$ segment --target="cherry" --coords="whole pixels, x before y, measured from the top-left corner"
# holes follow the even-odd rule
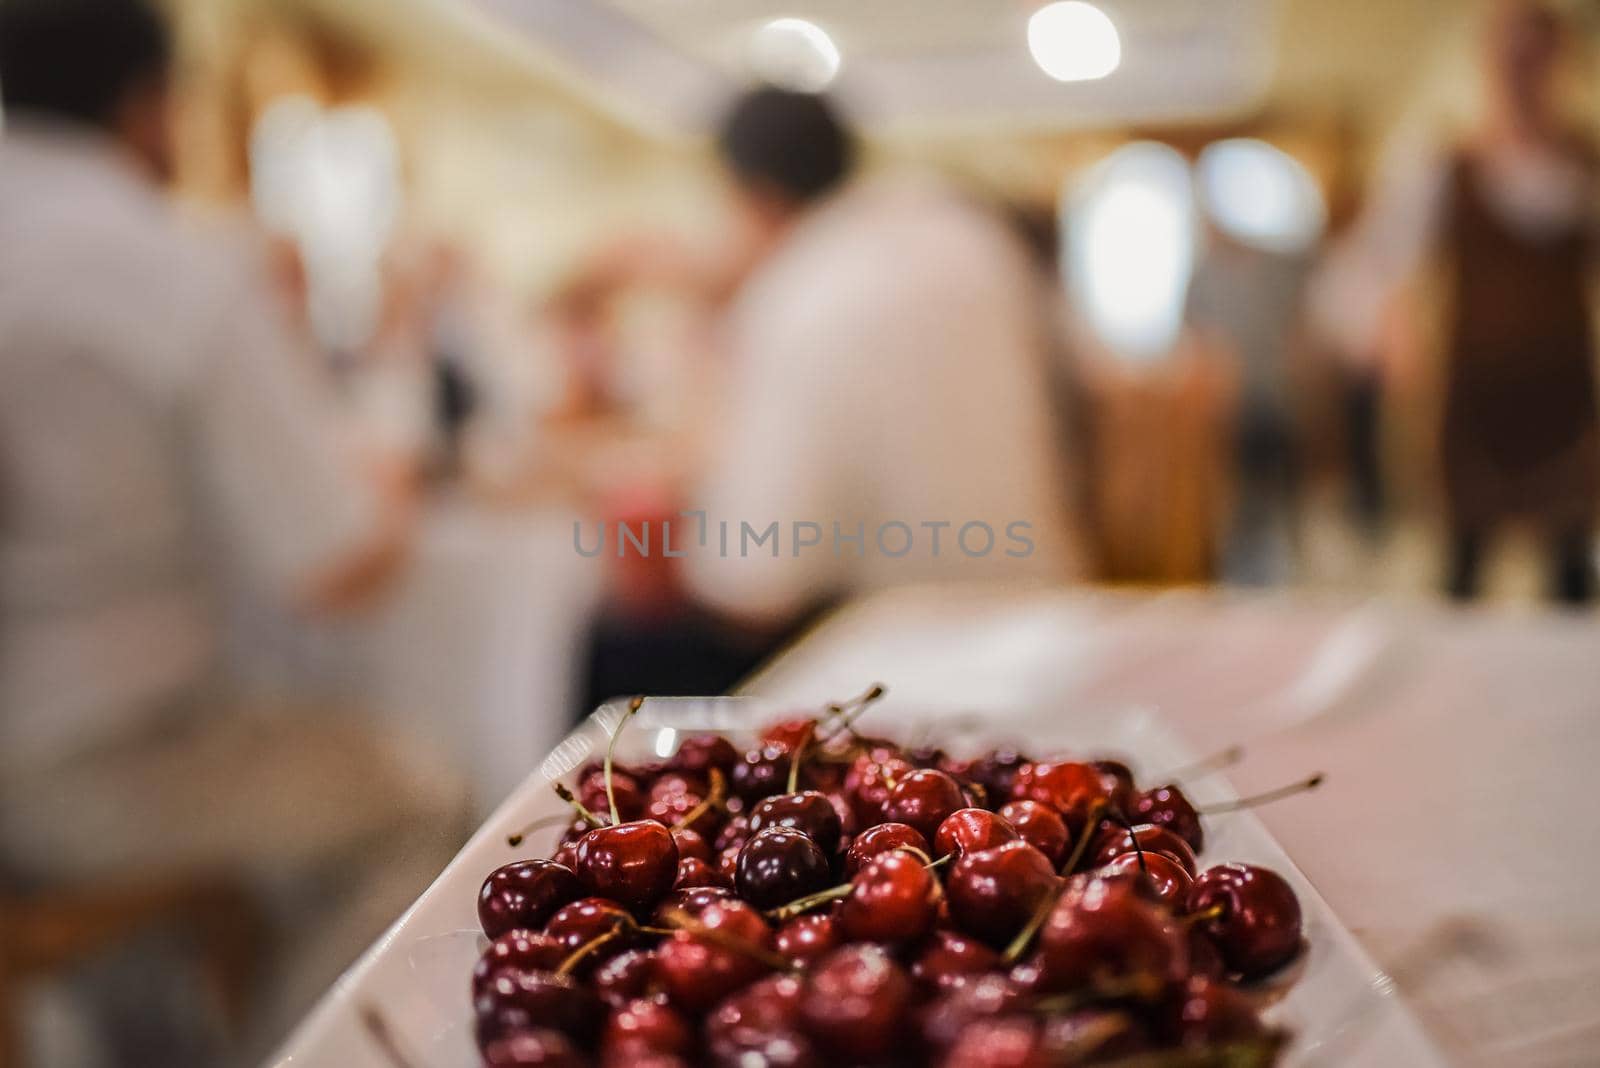
[[[669,914],[680,912],[694,919],[711,903],[734,900],[735,896],[731,889],[717,884],[688,888],[676,889],[663,900],[655,911],[653,922],[658,925],[664,925]]]
[[[948,990],[928,1003],[919,1015],[919,1026],[924,1042],[933,1050],[948,1050],[956,1044],[967,1029],[979,1021],[1019,1011],[1027,1007],[1028,999],[1025,992],[1005,976],[990,973],[977,976]]]
[[[767,743],[747,753],[732,767],[729,777],[730,789],[738,796],[751,803],[784,791],[793,757],[793,750],[787,745],[779,743]]]
[[[866,827],[885,821],[884,808],[893,785],[916,770],[910,763],[896,756],[885,754],[880,758],[875,754],[864,754],[857,757],[844,779],[843,790],[859,826]],[[930,830],[924,838],[932,836]]]
[[[772,826],[789,827],[800,831],[812,839],[826,856],[832,857],[837,853],[843,830],[842,821],[826,795],[816,791],[804,791],[799,793],[783,794],[761,800],[752,807],[749,814],[749,829],[753,834]]]
[[[1071,823],[1080,827],[1100,805],[1109,804],[1117,781],[1089,764],[1077,762],[1027,763],[1018,769],[1013,781],[1011,798],[1015,800],[1032,800],[1050,806]]]
[[[676,878],[679,858],[677,845],[667,827],[655,821],[637,821],[594,829],[579,840],[575,850],[576,872],[585,889],[593,895],[610,898],[634,909],[644,909],[652,906],[671,889]]]
[[[833,916],[825,913],[811,913],[798,916],[790,920],[777,930],[773,943],[778,954],[797,966],[809,965],[838,946],[841,940],[839,928]]]
[[[1187,927],[1188,939],[1188,951],[1191,974],[1221,981],[1227,977],[1227,966],[1214,940],[1197,924],[1189,923]]]
[[[695,830],[685,827],[672,827],[670,833],[677,848],[680,861],[691,858],[709,862],[712,858],[711,847],[704,837]]]
[[[596,992],[607,1005],[616,1008],[647,994],[655,965],[654,951],[642,949],[627,949],[603,962],[590,977]]]
[[[735,885],[740,897],[764,910],[773,909],[826,888],[832,881],[831,867],[825,854],[812,839],[800,831],[787,827],[768,827],[752,836],[737,855]]]
[[[920,859],[907,852],[890,852],[870,860],[855,877],[851,891],[837,909],[837,922],[841,933],[846,940],[898,944],[918,940],[934,926],[940,897],[939,883]]]
[[[946,773],[932,769],[916,769],[899,778],[889,792],[882,809],[884,821],[906,823],[932,841],[941,823],[953,813],[967,806],[967,800],[956,780]]]
[[[715,867],[724,885],[734,886],[737,875],[737,861],[745,843],[741,842],[727,847],[720,852],[715,861]]]
[[[1197,922],[1214,941],[1228,966],[1248,979],[1262,976],[1288,962],[1299,950],[1302,937],[1301,907],[1291,886],[1280,875],[1266,868],[1229,862],[1208,869],[1196,878],[1188,899],[1189,913],[1202,917]]]
[[[1200,975],[1187,980],[1168,1001],[1162,1016],[1163,1028],[1174,1042],[1187,1047],[1208,1047],[1262,1038],[1266,1030],[1248,996],[1225,984]]]
[[[703,774],[713,767],[727,774],[740,758],[739,752],[726,737],[716,734],[702,734],[689,736],[681,742],[677,751],[669,760],[667,766],[673,770]]]
[[[1066,823],[1053,808],[1033,800],[1011,800],[999,808],[999,815],[1008,821],[1022,839],[1041,851],[1055,865],[1060,864],[1065,857],[1071,838]]]
[[[543,1027],[538,1027],[512,1031],[488,1043],[482,1052],[484,1068],[582,1068],[586,1061],[569,1040],[559,1032]]]
[[[811,1040],[802,1030],[800,1008],[803,991],[800,981],[788,975],[774,975],[758,981],[726,999],[706,1020],[707,1047],[713,1063],[728,1068],[757,1065],[767,1068],[811,1068],[821,1062]]]
[[[1020,840],[965,855],[953,865],[946,883],[951,919],[962,929],[996,946],[1002,946],[1020,932],[1056,885],[1056,874],[1049,860],[1037,849]]]
[[[871,858],[899,849],[910,848],[927,855],[930,848],[927,838],[914,828],[902,823],[881,823],[867,828],[853,838],[844,855],[843,869],[845,877],[853,877]]]
[[[475,965],[472,974],[472,992],[477,995],[494,977],[507,970],[556,970],[571,952],[561,941],[545,934],[524,929],[514,929],[497,936],[485,950]]]
[[[723,824],[712,841],[713,848],[719,853],[731,846],[742,846],[751,834],[747,815],[740,813],[731,817]]]
[[[997,969],[1001,963],[1001,957],[983,942],[955,931],[937,929],[925,942],[911,968],[913,977],[923,983],[942,989],[952,988],[965,982],[972,977]]]
[[[981,785],[991,800],[996,801],[1012,796],[1013,783],[1018,770],[1031,761],[1025,756],[1014,749],[998,748],[987,752],[970,763],[966,772],[967,777]]]
[[[685,857],[679,861],[678,869],[673,886],[674,890],[708,886],[726,887],[729,881],[719,869],[706,861],[695,857]]]
[[[840,947],[821,960],[807,976],[801,993],[800,1012],[807,1032],[820,1044],[840,1056],[867,1061],[886,1058],[899,1048],[913,994],[912,981],[884,949],[867,943]]]
[[[1199,814],[1178,786],[1168,783],[1145,791],[1135,796],[1129,816],[1142,822],[1167,828],[1184,840],[1196,854],[1203,852],[1205,837]]]
[[[644,813],[648,797],[639,782],[630,774],[613,768],[611,782],[617,805],[617,822],[637,819]],[[609,816],[610,810],[604,770],[593,770],[580,777],[577,793],[579,800],[588,808],[602,817]]]
[[[476,906],[483,931],[492,939],[510,930],[519,928],[536,929],[543,926],[553,913],[563,906],[583,896],[583,887],[572,869],[549,860],[534,859],[514,862],[500,867],[490,874],[482,885]]]
[[[1131,993],[1151,996],[1186,969],[1185,943],[1179,930],[1162,911],[1149,903],[1126,881],[1089,878],[1070,888],[1051,912],[1039,935],[1040,988],[1050,992],[1090,989],[1123,997]]]
[[[1050,1064],[1095,1064],[1133,1058],[1152,1049],[1151,1038],[1144,1024],[1128,1012],[1102,1008],[1085,1008],[1078,1011],[1047,1016],[1042,1025],[1041,1044]]]
[[[772,932],[758,912],[741,901],[717,901],[706,906],[692,925],[678,930],[656,948],[655,978],[672,1002],[695,1015],[703,1014],[726,996],[769,972]]]
[[[1120,826],[1112,826],[1097,840],[1094,850],[1094,867],[1104,866],[1124,853],[1139,852],[1161,854],[1178,863],[1191,877],[1197,872],[1197,861],[1186,841],[1168,829],[1149,824],[1141,824],[1129,830]]]
[[[1186,910],[1188,896],[1193,883],[1191,875],[1180,863],[1164,853],[1146,852],[1142,855],[1130,852],[1117,856],[1102,868],[1099,874],[1106,877],[1126,876],[1134,880],[1136,885],[1152,900],[1179,914]]]
[[[583,1043],[589,1040],[598,1032],[604,1014],[603,1005],[594,993],[570,976],[542,970],[510,970],[494,977],[474,999],[479,1041],[481,1046],[511,1031],[534,1026],[552,1028]]]
[[[1023,1014],[974,1020],[964,1029],[941,1063],[942,1068],[1047,1068],[1056,1063],[1046,1055],[1041,1045],[1040,1028],[1036,1020]]]
[[[818,721],[813,717],[791,719],[771,724],[761,732],[760,739],[763,743],[771,743],[783,745],[793,750],[804,744],[808,744],[817,732]]]
[[[1019,834],[1009,821],[994,813],[980,808],[964,808],[952,813],[939,825],[933,840],[936,856],[951,855],[957,857],[1019,839]]]
[[[689,1023],[682,1015],[666,1005],[646,999],[637,999],[627,1003],[612,1013],[602,1033],[601,1042],[601,1057],[611,1059],[633,1058],[642,1052],[661,1053],[684,1057],[692,1056],[695,1042],[695,1034]]]
[[[1110,797],[1112,805],[1118,811],[1127,811],[1132,805],[1137,794],[1137,789],[1133,772],[1126,763],[1111,759],[1098,759],[1091,762],[1091,766],[1110,779],[1112,784]]]
[[[715,832],[718,815],[701,795],[684,792],[667,794],[649,801],[642,812],[645,818],[672,828],[683,827],[708,834]]]
[[[591,897],[564,906],[553,915],[545,927],[544,934],[557,941],[571,954],[596,939],[619,929],[630,934],[629,938],[621,939],[619,948],[625,948],[634,926],[632,915],[613,901]]]

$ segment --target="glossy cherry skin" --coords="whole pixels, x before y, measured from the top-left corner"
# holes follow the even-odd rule
[[[1055,866],[1065,861],[1071,843],[1069,830],[1064,820],[1053,808],[1033,800],[1011,800],[1000,807],[999,814],[1011,824],[1020,838],[1041,851]]]
[[[492,939],[512,929],[540,929],[558,909],[584,895],[583,887],[573,870],[552,861],[535,859],[519,861],[499,867],[487,877],[480,890],[477,906],[478,916],[484,933]]]
[[[935,856],[953,855],[958,858],[967,853],[989,848],[1020,839],[1017,830],[1003,817],[982,808],[964,808],[952,813],[938,827],[933,841]]]
[[[809,744],[816,734],[818,722],[814,717],[791,719],[772,724],[762,730],[760,738],[763,743],[777,743],[793,749],[804,743]]]
[[[872,754],[863,754],[854,761],[843,782],[843,792],[854,814],[858,827],[868,827],[889,820],[883,812],[891,789],[891,783],[897,783],[916,769],[908,762],[896,756],[887,756],[880,760]],[[932,828],[923,837],[931,837]]]
[[[1054,890],[1057,880],[1054,868],[1046,857],[1035,848],[1020,840],[966,855],[954,863],[945,884],[951,919],[961,929],[995,946],[1002,946],[1022,930],[1044,897]]]
[[[734,994],[721,1003],[706,1020],[707,1049],[711,1063],[719,1068],[739,1068],[746,1065],[759,1065],[763,1068],[811,1068],[821,1063],[814,1042],[803,1032],[800,1011],[802,987],[800,980],[787,975],[774,975],[759,981]]]
[[[1143,1020],[1126,1011],[1102,1008],[1088,1008],[1062,1014],[1052,1014],[1043,1021],[1041,1028],[1041,1045],[1051,1065],[1097,1064],[1131,1057],[1155,1050],[1155,1044]]]
[[[1001,748],[990,751],[970,762],[966,770],[966,776],[983,787],[992,804],[1012,796],[1013,783],[1017,772],[1023,765],[1030,763],[1029,758],[1015,750]]]
[[[712,768],[716,768],[726,774],[740,758],[740,753],[727,738],[715,733],[689,736],[681,742],[677,751],[668,761],[668,767],[674,770],[704,774]]]
[[[603,1030],[601,1038],[601,1058],[623,1061],[645,1053],[661,1053],[681,1057],[691,1057],[695,1044],[695,1033],[689,1021],[673,1008],[656,1001],[637,999],[627,1003],[612,1013]]]
[[[569,1039],[557,1031],[542,1027],[511,1031],[488,1043],[482,1051],[484,1068],[580,1068],[585,1064],[585,1059]]]
[[[819,912],[805,914],[791,919],[778,929],[774,938],[774,945],[777,952],[798,966],[808,965],[835,949],[841,942],[839,928],[832,914]]]
[[[1132,770],[1123,762],[1111,759],[1099,759],[1091,762],[1091,766],[1109,778],[1113,784],[1111,795],[1112,804],[1117,810],[1127,813],[1133,804],[1137,795],[1135,780]]]
[[[574,902],[559,909],[545,926],[544,934],[558,941],[570,954],[597,938],[609,934],[614,930],[632,932],[632,915],[615,902],[606,899],[590,897]],[[630,933],[613,941],[617,950],[625,949],[637,939]]]
[[[655,979],[672,1002],[694,1016],[702,1015],[734,991],[762,977],[771,970],[759,954],[772,949],[772,931],[758,912],[741,901],[713,902],[702,911],[693,928],[678,930],[656,948]],[[742,951],[729,943],[749,947],[753,952]],[[702,935],[705,930],[716,934]]]
[[[650,799],[643,811],[643,817],[673,829],[683,824],[698,833],[711,834],[715,832],[720,815],[708,807],[702,807],[702,795],[691,793],[671,793],[661,797]]]
[[[1197,862],[1194,854],[1185,841],[1170,830],[1149,824],[1142,824],[1134,827],[1131,833],[1120,826],[1111,828],[1098,839],[1091,850],[1094,867],[1103,866],[1124,853],[1135,852],[1134,843],[1137,839],[1138,848],[1147,853],[1161,853],[1178,863],[1192,877],[1197,871]]]
[[[931,930],[936,920],[941,891],[937,880],[920,859],[907,852],[899,851],[882,855],[868,862],[854,878],[851,892],[838,906],[836,917],[840,932],[846,941],[875,942],[890,945],[906,944],[920,939]]]
[[[1042,1048],[1039,1022],[1031,1015],[1019,1014],[978,1019],[967,1026],[941,1062],[941,1068],[1049,1068],[1053,1064]]]
[[[1146,790],[1134,798],[1129,815],[1131,819],[1164,827],[1172,831],[1184,840],[1197,855],[1204,850],[1205,837],[1200,815],[1178,786],[1170,784]]]
[[[1162,1029],[1173,1042],[1188,1048],[1207,1047],[1250,1040],[1263,1036],[1266,1030],[1254,1006],[1248,997],[1229,985],[1201,976],[1194,976],[1176,989],[1161,1013]]]
[[[1124,876],[1134,880],[1136,886],[1152,900],[1178,915],[1187,911],[1187,900],[1193,884],[1192,876],[1179,863],[1164,853],[1147,852],[1142,856],[1132,852],[1119,855],[1103,867],[1097,874],[1106,877]]]
[[[1090,989],[1126,994],[1128,986],[1138,986],[1151,995],[1185,972],[1187,966],[1186,945],[1181,932],[1166,913],[1146,900],[1128,881],[1089,878],[1081,880],[1064,894],[1042,927],[1039,937],[1040,989],[1045,992],[1073,992]]]
[[[913,997],[913,981],[885,950],[874,945],[860,944],[844,946],[822,959],[804,979],[800,1009],[807,1033],[820,1045],[843,1057],[867,1061],[882,1059],[897,1051],[904,1039],[908,1011]]]
[[[729,818],[718,831],[712,841],[713,851],[719,854],[731,846],[742,846],[751,834],[747,815],[740,813]]]
[[[936,929],[922,946],[911,968],[913,977],[922,983],[941,989],[949,989],[977,976],[998,969],[1001,963],[1000,955],[983,942],[955,931]]]
[[[767,743],[745,754],[732,768],[729,778],[730,790],[749,803],[784,792],[793,755],[792,749],[783,743]],[[805,770],[802,766],[801,780],[806,781]]]
[[[934,1050],[947,1050],[955,1045],[964,1033],[977,1022],[1021,1011],[1027,1007],[1027,994],[1003,975],[984,974],[970,978],[967,982],[954,985],[923,1007],[919,1014],[919,1029],[926,1045]]]
[[[828,857],[837,854],[843,830],[842,822],[832,803],[825,794],[815,791],[805,791],[797,793],[776,795],[759,801],[750,808],[748,823],[752,834],[772,826],[791,827],[809,836]]]
[[[1026,764],[1018,769],[1012,785],[1011,798],[1015,800],[1033,800],[1049,806],[1062,815],[1072,830],[1081,829],[1096,804],[1109,803],[1116,786],[1115,779],[1087,763],[1073,762],[1041,763]]]
[[[1229,862],[1206,870],[1195,879],[1188,903],[1190,913],[1202,913],[1219,906],[1221,914],[1198,923],[1213,940],[1229,967],[1248,979],[1262,976],[1285,964],[1299,952],[1302,938],[1302,911],[1292,888],[1280,875],[1266,868]]]
[[[480,1047],[513,1030],[536,1027],[551,1028],[581,1042],[588,1042],[598,1033],[604,1017],[604,1006],[596,995],[585,985],[571,977],[545,971],[506,971],[492,979],[474,999]]]
[[[595,991],[607,1005],[615,1009],[629,1002],[647,995],[654,971],[655,957],[653,950],[629,949],[609,958],[596,968],[590,978]]]
[[[908,824],[932,841],[936,835],[940,824],[953,813],[969,805],[958,781],[948,774],[934,769],[916,769],[896,781],[883,805],[883,820]]]
[[[698,917],[705,907],[716,902],[733,900],[735,896],[730,888],[710,885],[688,888],[676,889],[659,904],[654,914],[654,925],[666,925],[671,915],[681,913],[691,919]]]
[[[929,843],[925,836],[908,825],[900,823],[880,823],[866,829],[853,838],[844,855],[843,870],[846,877],[852,877],[870,860],[885,853],[908,847],[931,857]]]
[[[712,851],[710,845],[702,835],[695,830],[685,827],[672,827],[670,833],[678,849],[679,859],[693,858],[709,862],[712,858]]]
[[[522,929],[513,929],[495,938],[485,950],[475,965],[472,974],[472,991],[476,996],[496,975],[508,970],[537,971],[555,971],[571,952],[560,940],[541,933]]]
[[[677,845],[667,827],[655,821],[637,821],[593,830],[579,840],[574,853],[578,878],[591,895],[612,899],[632,909],[648,909],[671,889],[676,879],[679,857]]]
[[[680,860],[673,888],[675,890],[706,886],[725,887],[729,885],[729,881],[722,871],[706,861],[692,857],[687,857]]]
[[[819,846],[802,832],[789,827],[770,827],[753,835],[738,854],[735,872],[735,886],[739,896],[762,910],[772,909],[826,888],[832,883],[831,865]]]

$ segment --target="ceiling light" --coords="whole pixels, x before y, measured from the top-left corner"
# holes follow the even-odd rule
[[[841,65],[841,55],[833,40],[821,27],[804,19],[787,17],[771,20],[755,31],[750,44],[750,62],[755,74],[771,84],[798,91],[817,92],[827,88],[837,76]]]
[[[1112,73],[1120,63],[1121,47],[1117,30],[1108,16],[1098,8],[1081,0],[1060,0],[1042,7],[1031,16],[1028,25],[1028,45],[1034,60],[1051,78],[1066,82],[1100,79]]]

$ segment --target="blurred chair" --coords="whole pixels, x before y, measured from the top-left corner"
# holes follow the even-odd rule
[[[87,961],[138,936],[153,931],[170,931],[193,939],[206,982],[231,1029],[238,1030],[243,1023],[246,1001],[264,945],[265,921],[252,899],[237,882],[211,874],[171,874],[121,882],[21,889],[0,879],[0,1068],[20,1068],[22,1062],[21,996],[29,983],[62,975]]]

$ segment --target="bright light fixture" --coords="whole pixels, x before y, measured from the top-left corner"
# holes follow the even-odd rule
[[[805,19],[784,17],[766,23],[753,33],[750,45],[750,63],[756,75],[771,84],[798,91],[818,92],[828,87],[837,76],[841,66],[841,55],[832,38],[819,26]]]
[[[1082,0],[1059,0],[1042,7],[1031,16],[1028,25],[1028,45],[1034,60],[1050,77],[1063,82],[1082,81],[1103,78],[1117,69],[1121,58],[1121,44],[1115,25],[1102,10]]]
[[[1311,247],[1320,239],[1326,223],[1326,205],[1315,180],[1295,158],[1260,140],[1239,138],[1214,142],[1202,152],[1196,165],[1202,202],[1216,225],[1239,241],[1271,251],[1294,255]]]

